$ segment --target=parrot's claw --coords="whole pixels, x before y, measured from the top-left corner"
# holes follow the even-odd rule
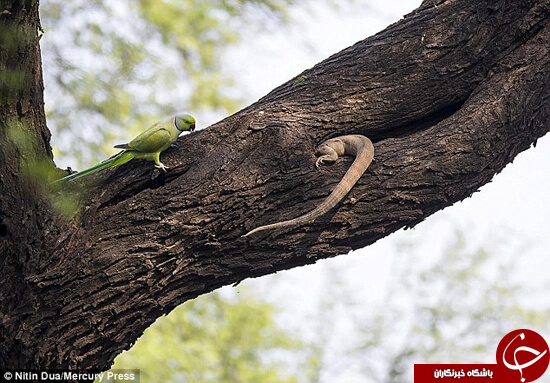
[[[165,172],[167,172],[168,167],[163,164],[164,163],[159,162],[159,164],[157,165],[155,165],[155,167],[160,169],[164,171]]]

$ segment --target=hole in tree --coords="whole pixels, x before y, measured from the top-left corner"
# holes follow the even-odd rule
[[[8,232],[8,228],[7,227],[4,223],[0,222],[0,236],[6,236]]]

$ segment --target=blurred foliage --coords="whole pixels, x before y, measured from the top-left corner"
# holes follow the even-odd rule
[[[33,133],[31,126],[31,122],[24,119],[12,118],[6,122],[6,131],[8,140],[11,144],[10,149],[15,151],[19,160],[19,170],[21,178],[26,184],[32,184],[32,189],[36,192],[41,193],[51,204],[58,214],[67,219],[72,218],[78,211],[78,200],[84,191],[80,188],[74,187],[72,191],[65,189],[61,183],[51,183],[59,177],[57,169],[52,166],[51,159],[45,156],[41,147],[42,144]]]
[[[89,165],[113,153],[112,145],[130,139],[161,116],[179,111],[187,111],[197,115],[202,111],[229,113],[235,111],[241,102],[233,81],[223,70],[221,59],[225,48],[239,42],[244,31],[263,30],[287,21],[287,9],[294,0],[119,0],[115,1],[97,0],[46,0],[40,5],[41,19],[45,34],[41,41],[45,79],[45,95],[48,124],[56,139],[55,152],[57,158],[67,159],[81,167]]]
[[[198,383],[216,382],[225,383],[293,383],[299,380],[287,372],[289,366],[278,357],[282,354],[296,352],[300,349],[301,344],[293,339],[275,324],[273,306],[258,301],[249,294],[239,294],[232,300],[215,292],[188,302],[177,308],[166,317],[161,318],[147,330],[131,350],[125,352],[116,358],[113,370],[128,369],[140,369],[141,383],[154,382],[175,382]]]
[[[520,260],[517,256],[508,257],[485,248],[469,249],[464,233],[457,232],[455,239],[431,265],[423,265],[418,261],[424,258],[415,244],[401,245],[402,260],[386,299],[384,308],[360,326],[364,341],[354,352],[362,358],[365,375],[373,377],[373,381],[395,382],[412,381],[413,363],[494,363],[496,348],[503,336],[516,328],[531,328],[535,330],[550,330],[550,311],[542,307],[535,309],[527,308],[522,301],[532,292],[526,292],[522,286],[513,282],[513,275]]]

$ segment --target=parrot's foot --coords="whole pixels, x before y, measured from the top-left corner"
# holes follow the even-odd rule
[[[163,164],[164,163],[159,162],[155,167],[160,169],[164,171],[165,172],[167,172],[168,167]]]

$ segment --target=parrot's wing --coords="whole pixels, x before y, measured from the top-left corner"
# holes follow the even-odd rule
[[[139,135],[129,143],[124,146],[125,149],[145,153],[154,153],[164,149],[171,144],[171,136],[169,131],[165,128],[161,127],[150,129],[144,132]]]
[[[128,143],[124,143],[126,144],[119,144],[114,146],[114,148],[125,149],[131,149],[131,148]]]
[[[133,149],[130,145],[132,142],[140,138],[145,135],[146,136],[159,129],[155,129],[160,123],[161,122],[156,122],[152,125],[146,130],[136,137],[135,137],[133,141],[129,143],[119,144],[115,145],[114,148],[129,150]]]

